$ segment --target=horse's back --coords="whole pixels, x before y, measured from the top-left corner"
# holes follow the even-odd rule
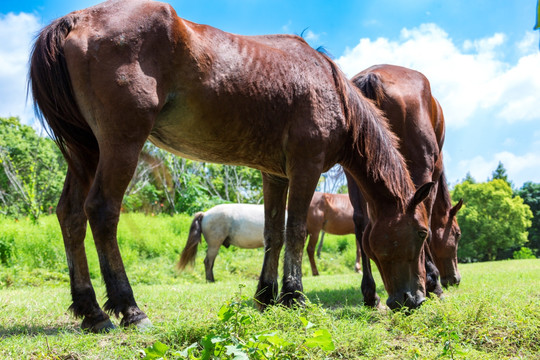
[[[400,144],[399,149],[408,162],[412,177],[416,185],[420,185],[427,181],[431,181],[432,174],[434,179],[438,178],[442,169],[438,161],[440,157],[444,140],[444,120],[441,109],[437,101],[432,95],[429,80],[420,72],[399,66],[389,65],[375,65],[363,71],[354,77],[353,82],[368,74],[377,74],[382,84],[384,95],[380,105],[388,120],[391,130],[398,136]]]

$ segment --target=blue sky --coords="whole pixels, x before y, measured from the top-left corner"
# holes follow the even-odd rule
[[[421,71],[430,79],[433,92],[442,105],[446,119],[447,131],[444,149],[447,176],[451,184],[457,183],[469,172],[479,181],[485,181],[501,160],[515,186],[521,186],[524,181],[540,182],[540,69],[539,32],[532,30],[535,23],[536,0],[457,0],[289,1],[228,0],[224,1],[169,1],[180,16],[191,21],[208,24],[230,32],[242,34],[303,33],[313,47],[324,46],[349,77],[373,64],[388,63],[405,66]],[[0,4],[0,116],[19,116],[26,123],[33,124],[32,107],[24,101],[29,46],[38,29],[52,20],[71,11],[94,5],[98,1],[22,0],[3,0]]]

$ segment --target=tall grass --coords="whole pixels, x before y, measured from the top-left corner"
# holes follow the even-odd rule
[[[132,284],[168,284],[189,281],[201,281],[205,280],[203,261],[206,249],[205,240],[199,247],[199,252],[195,268],[180,274],[175,270],[175,264],[186,242],[192,217],[182,214],[173,217],[166,215],[152,217],[141,214],[122,214],[118,228],[118,242],[126,270]],[[56,216],[44,216],[36,224],[28,219],[16,220],[0,216],[0,287],[35,285],[69,282],[66,258],[60,229]],[[237,279],[239,275],[251,279],[257,279],[260,273],[263,256],[263,249],[248,250],[231,247],[227,249],[222,247],[215,264],[214,273],[217,280]],[[353,236],[337,237],[327,235],[322,259],[318,261],[319,270],[328,273],[352,272],[355,259],[355,248]],[[100,280],[100,272],[97,254],[90,229],[88,227],[85,243],[88,262],[92,280]],[[308,275],[311,271],[306,256],[303,271]]]
[[[365,308],[362,304],[359,275],[353,272],[354,246],[352,238],[326,236],[320,267],[321,277],[311,277],[307,261],[304,265],[304,289],[309,302],[305,308],[289,309],[274,307],[263,313],[256,311],[250,298],[255,290],[263,254],[261,250],[222,249],[216,261],[214,285],[205,283],[202,262],[205,246],[201,246],[195,269],[179,274],[173,269],[184,243],[191,220],[190,216],[164,217],[146,217],[136,214],[122,215],[118,234],[122,253],[138,304],[151,318],[155,328],[143,333],[128,329],[119,329],[107,334],[81,334],[79,321],[65,311],[71,303],[63,246],[56,219],[47,217],[35,226],[29,222],[0,219],[0,244],[9,243],[12,253],[0,268],[0,359],[140,359],[143,350],[158,341],[167,345],[170,349],[165,356],[169,359],[179,358],[173,354],[220,331],[219,310],[228,301],[239,298],[239,284],[246,284],[242,291],[242,314],[250,319],[243,330],[247,337],[270,331],[294,345],[285,349],[291,358],[321,359],[330,358],[356,359],[538,359],[540,345],[540,260],[518,260],[460,265],[462,284],[445,292],[445,300],[430,299],[419,309],[410,314]],[[329,330],[335,347],[332,351],[301,346],[307,331],[302,321],[304,317],[317,328]],[[99,302],[103,305],[105,290],[100,280],[95,251],[90,236],[86,246]],[[379,293],[384,303],[386,296],[379,275],[375,273]]]

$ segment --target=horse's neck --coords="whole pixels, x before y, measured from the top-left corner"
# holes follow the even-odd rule
[[[387,182],[381,179],[374,179],[373,174],[369,174],[366,169],[361,176],[357,177],[359,187],[362,191],[362,195],[369,206],[370,217],[377,217],[384,213],[395,213],[404,211],[405,203],[405,199],[402,197],[395,194],[392,188],[388,186]]]

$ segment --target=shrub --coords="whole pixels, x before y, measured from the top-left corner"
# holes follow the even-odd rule
[[[526,247],[521,247],[521,249],[513,252],[513,259],[534,259],[536,258],[531,249]]]

